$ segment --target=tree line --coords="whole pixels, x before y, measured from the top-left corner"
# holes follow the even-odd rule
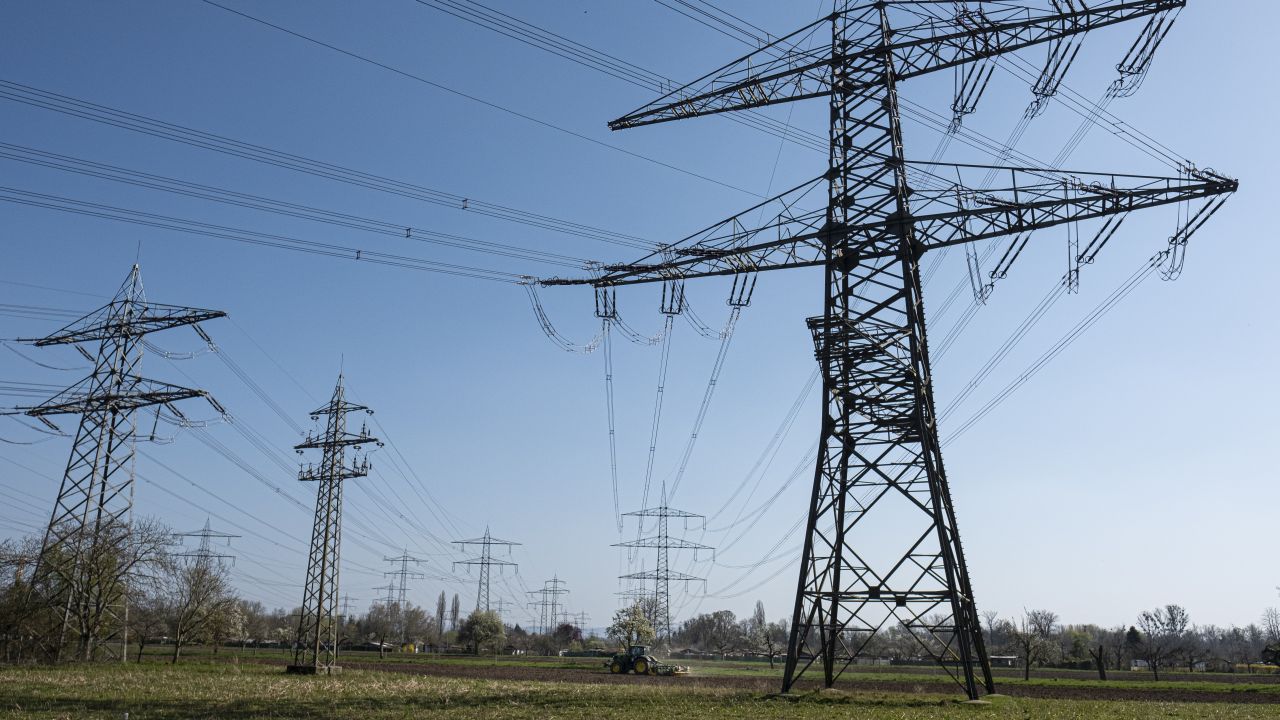
[[[1161,671],[1184,668],[1189,672],[1204,670],[1252,672],[1259,665],[1280,666],[1280,609],[1268,607],[1257,622],[1242,626],[1193,625],[1186,609],[1174,603],[1140,613],[1133,624],[1105,627],[1093,624],[1063,624],[1056,613],[1041,609],[1027,611],[1017,618],[1000,618],[997,612],[984,613],[983,628],[988,653],[1004,664],[1017,664],[1028,678],[1033,667],[1093,670],[1105,681],[1108,670],[1147,669],[1158,679]],[[731,610],[719,610],[694,616],[681,623],[673,632],[668,645],[673,652],[695,652],[724,658],[750,656],[767,658],[771,664],[786,653],[789,636],[787,622],[767,620],[763,604],[758,601],[751,616],[739,620]],[[859,633],[849,632],[848,645],[864,647],[863,656],[873,661],[906,664],[931,661],[936,651],[900,625],[887,625],[873,637],[855,637]],[[623,644],[652,642],[654,638],[643,601],[617,612],[610,634]]]
[[[203,645],[216,649],[228,644],[292,648],[300,609],[273,608],[236,596],[227,567],[212,555],[173,552],[177,537],[160,522],[144,519],[127,528],[108,528],[96,537],[72,538],[77,552],[49,553],[43,561],[69,571],[34,573],[41,544],[37,537],[0,542],[0,656],[5,662],[93,659],[108,646],[118,656],[132,651],[140,662],[147,644],[164,642],[170,662],[179,662],[184,646]],[[1280,665],[1280,609],[1266,608],[1259,621],[1242,627],[1193,624],[1185,608],[1172,604],[1140,613],[1133,623],[1111,626],[1062,624],[1056,612],[1034,609],[1010,619],[984,612],[983,627],[988,652],[1000,662],[1013,658],[1028,678],[1032,667],[1092,669],[1104,680],[1108,670],[1148,669],[1155,675],[1173,668],[1253,671],[1255,664]],[[655,603],[644,598],[618,610],[602,638],[566,621],[538,633],[504,621],[495,613],[476,610],[463,617],[459,595],[440,592],[433,610],[392,600],[374,604],[366,613],[338,619],[339,649],[426,650],[450,652],[555,654],[561,651],[607,652],[619,646],[654,643]],[[740,619],[729,609],[703,613],[682,621],[664,641],[667,649],[722,657],[759,656],[772,664],[787,652],[788,623],[769,619],[759,601],[750,616]],[[901,626],[887,626],[873,637],[845,639],[864,648],[862,656],[892,663],[924,662],[937,652]],[[57,600],[69,597],[66,576],[96,586],[95,602],[65,603]]]

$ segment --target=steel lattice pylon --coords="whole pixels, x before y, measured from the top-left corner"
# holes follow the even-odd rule
[[[62,659],[71,633],[77,636],[74,658],[89,661],[103,652],[125,658],[123,645],[127,640],[127,552],[120,551],[130,543],[134,480],[135,412],[140,408],[208,395],[202,392],[137,376],[146,334],[225,316],[223,312],[151,303],[146,300],[138,265],[134,265],[122,287],[108,304],[47,337],[32,341],[36,347],[98,342],[92,375],[40,405],[21,410],[53,427],[47,417],[72,413],[82,416],[45,535],[31,586],[42,604],[56,611],[57,638],[43,638],[55,659]]]
[[[295,449],[300,453],[307,449],[321,449],[322,463],[304,465],[299,472],[299,481],[317,481],[317,498],[303,600],[296,637],[294,663],[287,668],[288,672],[306,674],[330,674],[340,670],[337,664],[339,573],[343,481],[367,475],[371,465],[366,457],[356,456],[348,466],[345,456],[348,446],[357,452],[366,444],[380,444],[363,425],[358,433],[347,432],[347,414],[358,411],[371,412],[367,407],[346,401],[343,378],[340,374],[331,401],[311,414],[314,419],[327,418],[323,434],[310,433]]]
[[[671,539],[669,521],[673,518],[682,519],[686,524],[691,518],[701,522],[706,519],[701,515],[667,506],[667,487],[663,482],[660,506],[627,513],[623,517],[635,517],[639,523],[643,523],[645,518],[656,518],[656,535],[614,544],[613,547],[639,548],[656,550],[655,570],[649,571],[643,570],[619,576],[624,580],[633,580],[642,582],[640,596],[653,599],[652,618],[656,638],[663,641],[670,641],[672,629],[672,620],[670,606],[670,586],[672,581],[687,583],[706,581],[702,578],[670,569],[669,550],[692,550],[695,554],[700,550],[714,550],[710,547],[680,538]],[[650,596],[643,592],[643,581],[654,581],[653,592]]]
[[[480,557],[454,562],[452,566],[479,566],[480,570],[478,579],[476,611],[490,612],[492,608],[490,589],[492,567],[497,566],[501,570],[506,567],[518,567],[517,563],[495,558],[492,552],[493,546],[506,546],[509,555],[511,547],[522,544],[517,542],[503,540],[492,536],[487,525],[483,537],[466,540],[452,541],[464,548],[470,545],[480,546],[481,552]]]
[[[832,14],[609,124],[613,130],[825,96],[830,101],[830,157],[825,174],[632,263],[602,266],[600,276],[583,280],[544,279],[543,285],[588,284],[601,288],[805,267],[824,268],[824,313],[808,321],[823,376],[824,406],[818,459],[808,517],[783,685],[787,692],[814,662],[820,662],[827,687],[880,633],[893,626],[914,636],[921,650],[953,675],[971,699],[994,687],[941,455],[934,408],[919,261],[928,250],[1006,236],[1024,239],[1035,230],[1176,203],[1202,202],[1151,262],[1175,276],[1189,237],[1238,186],[1236,180],[1184,164],[1178,177],[1069,173],[1050,168],[1015,168],[912,161],[904,155],[898,92],[901,81],[1041,44],[1050,44],[1049,81],[1060,82],[1062,46],[1054,43],[1106,26],[1144,18],[1148,24],[1121,66],[1117,94],[1131,92],[1183,0],[1118,0],[1090,3],[956,3],[953,18],[938,17],[936,2],[855,3],[839,0]],[[974,171],[1009,181],[995,188],[963,181]],[[1073,269],[1093,261],[1095,249],[1071,257]],[[824,209],[802,209],[826,186]],[[1063,278],[1074,285],[1078,271]]]
[[[229,547],[231,540],[241,536],[218,531],[211,529],[211,521],[207,518],[203,528],[199,531],[182,533],[175,533],[175,537],[192,538],[199,538],[200,542],[197,550],[193,552],[177,553],[173,557],[181,557],[194,564],[201,564],[210,565],[215,562],[220,564],[225,560],[230,560],[234,566],[236,556],[214,552],[213,539],[225,540]]]
[[[528,591],[527,595],[537,595],[540,599],[529,603],[529,607],[539,608],[540,612],[539,620],[542,634],[551,635],[556,629],[559,615],[563,607],[563,602],[559,597],[570,592],[565,586],[566,582],[555,576],[550,580],[544,581],[544,587],[538,590]]]

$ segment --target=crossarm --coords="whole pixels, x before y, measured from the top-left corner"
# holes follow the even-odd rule
[[[38,406],[21,408],[28,416],[41,417],[64,414],[82,414],[100,411],[124,412],[147,406],[166,404],[196,397],[209,397],[207,392],[134,376],[125,376],[127,388],[124,392],[96,392],[91,389],[89,380],[83,381]]]
[[[826,17],[716,70],[608,124],[616,130],[686,118],[760,107],[828,95],[832,92],[832,66],[837,64],[846,69],[840,79],[854,92],[860,85],[879,82],[880,55],[887,51],[893,53],[900,80],[1007,53],[1122,22],[1146,17],[1184,6],[1186,0],[1131,0],[1102,3],[1066,12],[1048,12],[1002,2],[997,8],[948,19],[932,19],[893,29],[892,42],[883,46],[878,8],[865,6]],[[818,35],[836,21],[851,29],[866,28],[865,34],[840,41],[839,58],[834,57],[832,40]]]
[[[877,242],[906,222],[914,223],[919,252],[1060,225],[1233,193],[1238,187],[1238,181],[1209,172],[1195,172],[1188,178],[1098,174],[1058,174],[1050,170],[1007,168],[1011,183],[1005,188],[974,190],[959,185],[915,192],[912,198],[912,214],[908,219],[879,216],[841,228],[832,228],[823,221],[824,211],[789,212],[751,229],[744,229],[740,219],[757,214],[754,209],[728,219],[694,238],[667,247],[659,258],[652,256],[636,263],[605,266],[596,278],[542,280],[543,285],[587,284],[605,287],[823,265],[828,261],[828,246],[849,262],[888,256],[898,251],[892,243]],[[921,164],[941,176],[966,169],[981,170],[984,166],[945,164]]]
[[[100,340],[119,336],[123,326],[128,325],[128,334],[136,336],[185,325],[194,325],[208,320],[225,317],[226,312],[151,303],[132,302],[133,313],[124,318],[118,308],[119,302],[113,302],[84,318],[46,337],[31,342],[37,346],[61,345]]]

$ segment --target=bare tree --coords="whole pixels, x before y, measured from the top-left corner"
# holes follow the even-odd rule
[[[130,610],[130,626],[131,636],[137,647],[136,662],[141,663],[145,647],[149,641],[156,636],[167,632],[169,620],[172,614],[168,603],[169,599],[163,588],[155,584],[146,583],[133,592]]]
[[[981,614],[984,620],[983,626],[987,634],[987,642],[994,644],[993,636],[999,623],[999,619],[998,612],[993,610],[984,610]]]
[[[1189,623],[1189,616],[1186,610],[1179,605],[1170,604],[1163,607],[1141,613],[1138,623],[1141,632],[1136,647],[1139,656],[1146,662],[1153,672],[1153,678],[1158,681],[1160,667],[1182,652],[1185,646],[1185,636]]]
[[[458,630],[460,619],[460,600],[459,596],[456,592],[453,596],[450,611],[450,629],[454,631]]]
[[[170,592],[171,624],[174,634],[174,648],[171,662],[177,664],[183,646],[225,620],[223,616],[237,601],[231,591],[226,569],[220,564],[205,557],[193,563],[173,563],[170,570]]]
[[[243,618],[243,631],[241,639],[241,653],[245,648],[249,640],[255,643],[254,652],[256,656],[258,647],[269,631],[268,624],[268,612],[264,604],[258,601],[251,601],[242,599],[238,602]]]
[[[1057,623],[1057,614],[1046,610],[1026,611],[1018,623],[1004,621],[1002,629],[1009,639],[1011,645],[1024,662],[1024,680],[1029,680],[1030,670],[1033,663],[1042,662],[1052,649],[1051,639]]]
[[[1195,673],[1195,666],[1199,663],[1206,662],[1213,658],[1214,645],[1218,634],[1217,628],[1213,626],[1192,626],[1190,630],[1185,634],[1182,649],[1182,658],[1186,661],[1188,673]]]
[[[27,649],[25,640],[30,630],[24,631],[24,618],[28,613],[31,574],[40,549],[39,539],[31,536],[20,539],[4,540],[0,545],[0,645],[3,645],[4,661],[13,662],[22,659]]]
[[[769,660],[770,668],[774,668],[775,660],[785,652],[789,638],[789,630],[788,625],[785,621],[779,620],[766,625],[762,632],[762,643],[763,649]]]
[[[1261,621],[1261,627],[1268,643],[1275,643],[1280,642],[1280,610],[1275,607],[1268,607],[1263,613]]]
[[[153,519],[143,518],[130,523],[114,521],[65,533],[67,540],[41,553],[38,541],[28,541],[24,546],[23,570],[32,573],[38,565],[45,569],[38,578],[31,576],[18,596],[22,603],[23,637],[39,639],[40,647],[31,649],[51,656],[93,660],[104,638],[127,633],[127,608],[135,585],[153,575],[164,559],[172,537],[169,528]],[[63,638],[67,645],[61,648],[58,638]],[[73,577],[76,590],[67,582]]]
[[[1125,631],[1123,627],[1109,629],[1097,628],[1096,632],[1091,641],[1088,652],[1095,665],[1101,680],[1107,680],[1108,660],[1113,661],[1112,666],[1118,669],[1123,669],[1122,662],[1125,644]]]
[[[1106,645],[1101,639],[1096,642],[1091,643],[1088,651],[1091,658],[1099,675],[1099,679],[1103,681],[1107,681],[1106,664],[1107,656]]]
[[[774,666],[775,660],[784,651],[788,639],[786,623],[781,621],[769,622],[762,602],[757,601],[751,617],[742,621],[740,636],[752,651],[768,657],[771,670]]]

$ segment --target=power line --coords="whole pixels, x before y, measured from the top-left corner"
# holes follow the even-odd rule
[[[335,164],[122,110],[0,78],[0,98],[141,134],[338,182],[468,212],[593,240],[641,249],[651,249],[653,245],[642,238],[464,196]]]
[[[751,191],[671,164],[642,154],[613,145],[527,114],[449,87],[420,75],[398,68],[363,55],[337,46],[210,0],[201,0],[207,4],[254,22],[308,42],[423,84],[555,131],[622,154],[707,182],[750,195],[755,195]]]
[[[582,267],[588,263],[587,259],[525,248],[426,229],[398,222],[375,219],[288,202],[257,195],[129,169],[23,146],[0,142],[0,157],[14,161],[215,202],[377,234],[497,256],[514,258],[566,267]]]
[[[521,283],[525,276],[500,271],[428,260],[364,249],[215,224],[7,187],[0,187],[0,201],[87,216],[201,236],[358,262],[513,284]]]
[[[472,0],[414,0],[420,4],[587,68],[651,91],[667,92],[677,84],[671,79],[583,44]],[[777,120],[755,113],[740,116],[725,116],[726,119],[816,151],[825,152],[825,139],[816,134],[795,129]]]

